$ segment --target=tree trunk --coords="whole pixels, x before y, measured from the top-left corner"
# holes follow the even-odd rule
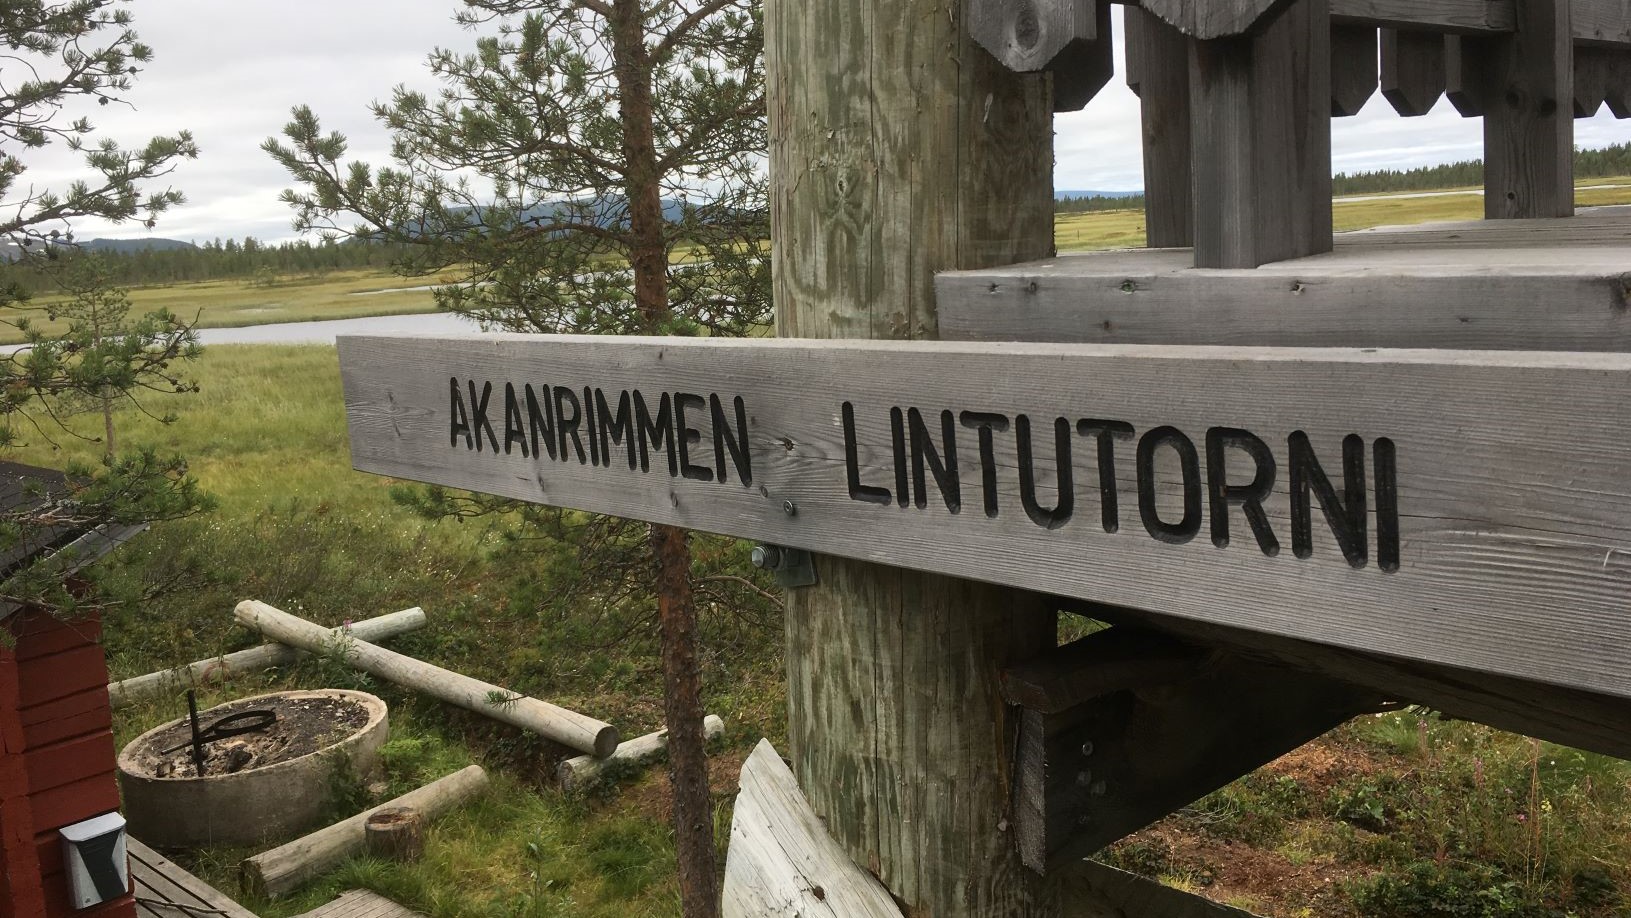
[[[1009,74],[966,35],[962,0],[766,0],[774,291],[780,336],[931,339],[937,332],[932,276],[938,270],[992,266],[1046,257],[1052,252],[1051,109],[1046,77]],[[875,873],[910,915],[956,918],[1055,915],[1048,887],[1020,864],[1007,811],[1014,726],[997,689],[1000,668],[1046,650],[1055,640],[1055,615],[1040,599],[1012,590],[829,557],[816,558],[820,585],[790,593],[786,618],[790,748],[799,784],[828,831],[856,863]]]
[[[653,526],[650,538],[656,565],[664,683],[665,718],[669,733],[669,761],[677,860],[683,913],[686,918],[717,918],[719,906],[712,812],[695,640],[696,616],[690,577],[691,555],[686,533],[676,527]],[[663,334],[672,315],[668,297],[668,247],[655,142],[651,67],[641,0],[613,0],[612,23],[614,66],[619,86],[630,243],[628,255],[634,278],[634,292],[644,334]]]

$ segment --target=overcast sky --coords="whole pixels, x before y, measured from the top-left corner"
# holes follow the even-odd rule
[[[347,134],[353,154],[379,161],[389,142],[367,113],[368,102],[386,97],[397,83],[431,89],[423,60],[433,46],[467,49],[475,38],[452,22],[455,0],[135,0],[130,4],[141,38],[155,48],[155,58],[128,98],[135,108],[109,107],[91,113],[106,135],[130,144],[185,128],[193,131],[202,150],[199,160],[183,164],[173,179],[190,202],[163,217],[152,235],[193,240],[252,235],[265,240],[290,239],[289,214],[276,197],[288,178],[257,146],[280,130],[294,104],[311,104],[327,128]],[[1426,118],[1399,119],[1378,93],[1359,116],[1335,122],[1335,167],[1340,171],[1414,166],[1481,156],[1481,122],[1461,119],[1444,99]],[[1057,118],[1057,188],[1128,190],[1142,187],[1136,100],[1119,78],[1083,111]],[[1577,143],[1590,148],[1631,139],[1631,122],[1613,121],[1605,114],[1577,124]],[[72,161],[56,153],[29,155],[30,179],[39,186],[59,186],[74,175]],[[106,227],[85,223],[75,228],[81,238],[103,235],[130,237],[147,232],[138,226]]]

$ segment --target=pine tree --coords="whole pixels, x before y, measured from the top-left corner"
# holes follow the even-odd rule
[[[124,149],[111,139],[98,139],[88,118],[64,119],[64,110],[74,105],[118,103],[152,52],[136,35],[124,0],[0,0],[0,41],[11,48],[17,67],[0,88],[0,237],[14,266],[0,286],[0,321],[21,331],[27,346],[0,358],[0,450],[37,438],[73,435],[62,419],[87,400],[115,403],[146,389],[176,391],[188,388],[174,373],[174,364],[198,353],[192,328],[169,314],[154,314],[134,323],[74,320],[65,334],[35,321],[42,310],[49,316],[55,307],[33,307],[27,278],[46,276],[72,243],[74,222],[87,217],[118,223],[135,219],[151,226],[159,214],[184,200],[179,191],[153,185],[198,151],[188,133],[152,139],[138,149]],[[86,529],[109,523],[146,522],[194,513],[205,504],[181,459],[138,451],[106,459],[100,469],[71,468],[72,499],[22,512],[0,512],[0,547],[10,547],[55,527]],[[86,598],[72,595],[51,571],[41,568],[9,573],[0,586],[0,599],[66,613],[82,608]],[[26,181],[28,154],[57,143],[82,154],[87,176],[56,191]],[[78,307],[106,314],[119,298],[101,278]]]
[[[265,148],[300,184],[284,194],[299,230],[322,230],[403,244],[400,271],[422,275],[457,271],[460,281],[435,291],[441,307],[507,330],[552,333],[747,335],[769,326],[769,293],[761,25],[753,0],[466,0],[460,23],[497,32],[478,39],[473,54],[437,49],[428,60],[443,89],[433,97],[400,88],[373,112],[393,133],[393,162],[386,167],[346,161],[346,138],[324,132],[310,108],[297,108],[282,141],[268,139]],[[646,543],[655,563],[680,882],[686,916],[717,916],[716,867],[694,637],[697,624],[692,546],[684,530],[653,525]],[[485,498],[455,498],[433,490],[429,504],[450,513],[482,513],[499,505]],[[626,527],[596,520],[583,542],[627,549]],[[571,518],[533,509],[528,517],[551,533],[564,533]]]

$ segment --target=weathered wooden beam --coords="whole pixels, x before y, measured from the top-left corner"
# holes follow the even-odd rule
[[[807,918],[901,918],[903,912],[877,878],[857,865],[831,838],[821,818],[811,809],[794,776],[769,742],[762,739],[743,764],[733,816],[723,887],[722,918],[760,918],[767,915],[798,915]]]
[[[1110,628],[1004,670],[1002,678],[1003,693],[1008,702],[1042,714],[1056,714],[1115,691],[1145,689],[1168,685],[1193,677],[1199,670],[1208,653],[1200,647],[1177,641],[1165,634],[1134,628]]]
[[[966,0],[969,36],[1010,70],[1021,73],[1046,72],[1053,73],[1055,111],[1076,111],[1084,107],[1113,77],[1113,49],[1109,0],[1023,0]]]
[[[1608,83],[1616,56],[1606,49],[1577,47],[1574,52],[1574,70],[1572,107],[1575,119],[1593,117],[1601,107],[1608,93]]]
[[[1143,628],[1153,627],[1181,639],[1227,650],[1242,657],[1344,681],[1396,700],[1424,704],[1446,715],[1553,742],[1631,760],[1631,701],[1532,681],[1495,677],[1469,671],[1356,652],[1260,633],[1249,633],[1179,618],[1066,600],[1061,607],[1104,621]]]
[[[1570,31],[1576,42],[1588,45],[1624,48],[1631,44],[1631,3],[1626,0],[1572,0]]]
[[[1129,83],[1136,81],[1135,91],[1140,95],[1146,219],[1146,244],[1152,248],[1187,247],[1193,244],[1194,223],[1191,159],[1191,119],[1188,40],[1170,26],[1140,8],[1130,6],[1124,9]]]
[[[961,0],[766,0],[765,17],[773,277],[778,335],[814,338],[924,338],[938,334],[932,277],[939,270],[1011,263],[1047,255],[1053,248],[1053,151],[1048,80],[1009,73],[965,36]],[[809,803],[841,850],[870,869],[910,911],[946,918],[1015,914],[1035,900],[1035,883],[1002,831],[1009,786],[992,766],[1009,758],[997,681],[999,668],[1055,641],[1055,619],[1039,604],[1008,589],[969,583],[958,570],[943,576],[818,555],[819,585],[789,592],[787,621],[788,752]],[[793,491],[780,495],[777,513],[785,521],[822,512]],[[955,797],[947,794],[947,774],[959,775]]]
[[[1429,32],[1382,29],[1381,34],[1381,87],[1384,96],[1399,115],[1410,117],[1427,115],[1445,91],[1446,83],[1444,35]]]
[[[1204,40],[1240,36],[1257,29],[1270,14],[1294,0],[1143,0],[1142,6],[1185,35]]]
[[[1096,345],[907,343],[474,336],[434,339],[342,338],[341,357],[355,466],[367,471],[1028,588],[1428,663],[1631,698],[1631,621],[1624,615],[1631,562],[1631,497],[1623,486],[1624,456],[1631,447],[1631,355],[1255,348],[1155,348]],[[589,436],[601,443],[599,465],[574,447]],[[1216,602],[1229,595],[1253,597],[1239,607]],[[583,414],[586,387],[598,406]]]
[[[1371,692],[1329,679],[1215,653],[1176,680],[1154,685],[1131,665],[1136,658],[1112,628],[1081,640],[1071,655],[1085,670],[1101,665],[1115,672],[1131,672],[1136,679],[1123,688],[1103,679],[1095,696],[1056,714],[1022,709],[1015,773],[1015,836],[1027,865],[1041,872],[1091,853],[1155,821],[1364,712],[1376,709],[1384,699]],[[1174,655],[1189,651],[1189,647],[1163,648],[1160,635],[1145,635],[1140,639],[1151,652],[1151,666],[1169,672]],[[1095,648],[1113,644],[1101,658]]]
[[[1483,35],[1512,32],[1516,26],[1515,0],[1434,0],[1430,3],[1419,0],[1331,0],[1331,14],[1333,21],[1346,24],[1358,24],[1407,30],[1421,30],[1457,34]]]
[[[1059,914],[1073,918],[1139,918],[1143,916],[1159,916],[1163,918],[1253,918],[1252,914],[1236,907],[1226,905],[1090,860],[1059,865],[1049,877],[1063,907]]]
[[[1192,151],[1195,222],[1194,257],[1196,267],[1245,268],[1326,251],[1331,248],[1331,68],[1329,62],[1330,27],[1327,0],[1296,0],[1271,19],[1260,35],[1194,42],[1191,56]]]
[[[1378,29],[1367,25],[1343,25],[1333,24],[1331,32],[1332,112],[1333,117],[1356,116],[1378,89],[1379,81],[1378,56]]]
[[[1614,65],[1610,68],[1605,81],[1605,102],[1616,119],[1624,119],[1631,118],[1631,53],[1622,52],[1615,56]]]
[[[1481,42],[1477,53],[1487,55],[1490,67],[1483,95],[1485,99],[1485,219],[1560,217],[1574,213],[1572,83],[1571,0],[1518,0],[1518,30],[1513,36]]]
[[[1486,95],[1492,82],[1488,74],[1490,62],[1483,60],[1480,43],[1455,35],[1445,35],[1445,53],[1446,97],[1464,118],[1482,117],[1488,106]]]

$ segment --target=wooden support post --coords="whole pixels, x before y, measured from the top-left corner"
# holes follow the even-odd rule
[[[1127,6],[1124,10],[1129,83],[1141,101],[1147,245],[1152,248],[1179,248],[1194,245],[1190,125],[1190,90],[1188,68],[1188,42],[1181,33],[1139,7]]]
[[[1327,0],[1293,0],[1256,35],[1192,43],[1191,83],[1195,216],[1195,265],[1208,268],[1252,268],[1271,262],[1330,251],[1332,247],[1330,25]]]
[[[1052,250],[1052,128],[1047,86],[1041,78],[1012,74],[974,47],[964,28],[961,0],[767,0],[766,29],[774,280],[780,335],[797,337],[922,338],[937,335],[932,276],[948,267],[1013,263],[1045,256]],[[1056,630],[1054,611],[1037,599],[1009,589],[829,557],[817,557],[820,585],[790,592],[788,606],[789,743],[798,782],[833,838],[856,863],[869,868],[912,913],[948,918],[1055,914],[1036,877],[1021,866],[1007,823],[1006,765],[1013,735],[996,679],[1001,668],[1051,646]]]
[[[1015,773],[1017,836],[1027,865],[1039,871],[1075,860],[1145,826],[1379,704],[1375,695],[1333,680],[1251,662],[1220,653],[1205,654],[1154,633],[1123,635],[1114,627],[1057,650],[1009,674],[1009,682],[1026,687],[1010,701],[1042,698],[1041,706],[1024,708]]]
[[[1383,94],[1399,115],[1407,117],[1424,116],[1432,109],[1446,89],[1445,45],[1443,36],[1437,33],[1383,29],[1381,33],[1381,86]]]
[[[1489,63],[1485,96],[1485,215],[1487,219],[1561,217],[1573,215],[1573,40],[1571,26],[1571,0],[1517,0],[1517,31],[1513,36],[1480,42],[1468,52],[1485,56]]]
[[[1356,115],[1376,92],[1379,84],[1378,57],[1378,29],[1367,25],[1333,25],[1331,32],[1332,112],[1333,117],[1348,117]]]

